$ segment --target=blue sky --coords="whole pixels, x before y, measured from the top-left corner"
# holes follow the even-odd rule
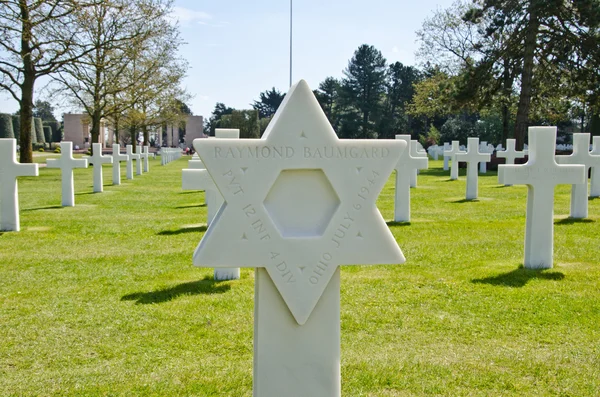
[[[175,0],[175,15],[179,20],[182,37],[186,43],[181,49],[181,54],[189,63],[190,68],[184,84],[194,98],[188,102],[194,114],[209,117],[217,101],[235,108],[249,108],[253,100],[258,99],[259,93],[273,87],[285,93],[289,85],[289,0]],[[431,16],[435,8],[448,8],[453,0],[392,1],[388,0],[294,0],[294,21],[293,80],[305,79],[314,90],[327,75],[339,78],[356,48],[362,44],[370,44],[380,50],[389,62],[399,61],[408,65],[416,64],[414,54],[418,46],[415,33],[426,17]],[[18,105],[0,92],[0,112],[14,112]],[[69,109],[60,109],[56,115]]]

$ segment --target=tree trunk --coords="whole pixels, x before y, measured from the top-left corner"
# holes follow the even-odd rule
[[[94,143],[98,143],[101,141],[99,140],[100,132],[101,116],[99,111],[95,110],[91,118],[92,118],[91,135],[91,142]],[[93,145],[89,145],[91,146],[92,153],[93,155]]]
[[[502,116],[502,144],[504,144],[509,137],[510,116],[509,107],[508,103],[509,103],[512,91],[513,81],[511,77],[510,66],[510,62],[508,58],[503,59],[504,66],[503,79],[503,93]]]
[[[130,126],[129,130],[131,141],[132,149],[134,154],[136,152],[137,144],[136,127],[134,126]]]
[[[20,1],[19,3],[22,21],[21,44],[21,55],[24,67],[23,82],[21,86],[20,117],[20,163],[32,163],[32,139],[31,135],[33,118],[33,92],[36,75],[34,66],[31,57],[30,40],[31,42],[31,25],[28,6],[26,2]]]
[[[145,146],[149,145],[149,133],[148,128],[146,124],[145,123],[142,127],[143,135],[143,146]]]
[[[590,128],[591,135],[596,136],[600,136],[600,114],[599,114],[595,112],[591,114],[590,123],[589,129]]]
[[[521,77],[521,89],[517,113],[515,128],[516,150],[523,150],[525,134],[526,135],[529,123],[529,117],[533,76],[534,58],[537,41],[538,32],[540,24],[537,13],[535,2],[531,1],[529,8],[529,22],[527,28],[527,32],[524,45],[524,58],[523,69]]]

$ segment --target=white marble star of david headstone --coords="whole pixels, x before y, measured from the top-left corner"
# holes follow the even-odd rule
[[[306,322],[338,266],[344,264],[399,264],[406,260],[376,206],[376,200],[406,145],[404,141],[352,140],[339,140],[306,82],[302,80],[291,88],[261,139],[222,140],[218,139],[195,139],[194,146],[222,195],[225,201],[194,253],[194,264],[203,267],[265,267],[268,273],[297,323],[302,325]]]

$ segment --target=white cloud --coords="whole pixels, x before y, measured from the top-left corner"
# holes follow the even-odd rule
[[[205,21],[213,19],[212,15],[202,11],[198,11],[182,7],[174,7],[170,17],[174,20],[179,22],[183,25],[189,24],[193,22],[202,23],[206,23]]]

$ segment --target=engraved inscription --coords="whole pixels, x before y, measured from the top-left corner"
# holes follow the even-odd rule
[[[228,181],[228,185],[227,186],[233,193],[235,195],[244,193],[244,191],[239,181],[235,176],[232,170],[228,171],[221,176],[225,177]]]
[[[296,279],[293,273],[290,269],[286,262],[280,259],[280,253],[276,252],[271,252],[271,260],[278,264],[274,265],[278,271],[280,276],[288,283],[295,283]]]
[[[213,157],[221,159],[289,159],[295,157],[301,157],[307,159],[367,159],[388,158],[390,154],[389,148],[383,147],[370,147],[348,146],[339,147],[335,146],[305,146],[298,152],[293,146],[266,146],[222,147],[213,147]]]

